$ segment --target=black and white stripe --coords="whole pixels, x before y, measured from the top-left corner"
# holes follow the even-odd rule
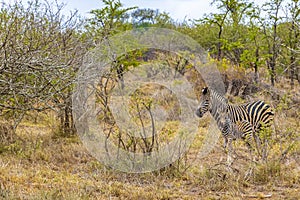
[[[226,148],[227,142],[236,139],[240,138],[244,139],[248,146],[250,147],[249,140],[254,137],[256,142],[260,142],[260,141],[256,133],[259,132],[263,124],[268,126],[273,119],[274,113],[272,109],[269,105],[264,102],[260,100],[253,102],[239,105],[229,104],[226,98],[213,90],[209,89],[206,86],[202,91],[202,95],[200,101],[200,105],[196,111],[196,115],[201,118],[206,112],[210,112],[217,123],[218,127],[222,133],[225,140],[225,145]]]

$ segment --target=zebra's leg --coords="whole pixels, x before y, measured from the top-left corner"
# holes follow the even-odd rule
[[[253,132],[253,136],[256,146],[257,154],[258,152],[258,157],[262,157],[261,146],[262,145],[261,141],[259,137],[256,133],[257,132]]]
[[[251,160],[249,168],[245,173],[244,178],[244,180],[249,181],[251,177],[253,174],[253,170],[255,166],[256,160],[255,162],[255,157],[252,152],[256,150],[251,146],[250,141],[251,138],[250,135],[247,135],[245,138],[245,142],[249,151],[250,158]]]
[[[227,145],[228,143],[228,138],[226,137],[224,137],[224,142],[223,147],[226,152]]]
[[[268,151],[268,145],[269,141],[267,140],[269,140],[271,135],[268,134],[272,134],[268,131],[271,131],[265,128],[267,128],[265,124],[262,124],[259,134],[260,134],[260,137],[259,138],[261,142],[261,153],[262,161],[266,162],[267,161]]]
[[[252,133],[251,134],[247,134],[243,135],[242,139],[243,139],[246,145],[249,152],[249,155],[252,162],[256,161],[255,160],[253,154],[253,150],[254,150],[251,144],[250,144]]]
[[[232,144],[232,138],[228,138],[228,146],[227,161],[227,165],[230,166],[232,165],[233,161],[234,160],[232,155],[233,151]]]

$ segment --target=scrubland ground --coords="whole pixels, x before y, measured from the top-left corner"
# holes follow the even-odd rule
[[[38,120],[29,118],[20,125],[17,130],[18,139],[9,145],[0,147],[0,199],[265,199],[300,199],[300,162],[299,107],[290,108],[286,105],[290,98],[288,96],[277,104],[275,121],[272,130],[272,135],[269,140],[268,155],[268,160],[264,162],[259,161],[255,163],[250,161],[246,147],[242,141],[235,141],[234,146],[237,156],[230,170],[226,166],[226,153],[222,147],[223,141],[221,137],[218,143],[206,157],[202,158],[196,157],[207,133],[210,116],[208,115],[199,121],[199,132],[187,154],[173,165],[155,172],[140,174],[131,174],[119,172],[107,168],[90,155],[76,135],[65,137],[61,136],[56,129],[54,116],[50,115],[36,116]]]

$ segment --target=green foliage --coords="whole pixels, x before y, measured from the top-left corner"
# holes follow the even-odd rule
[[[153,27],[168,28],[172,28],[174,23],[168,13],[164,12],[159,12],[159,10],[155,10],[148,8],[144,8],[146,9],[138,9],[131,13],[131,17],[133,18],[133,24],[135,28],[146,27]]]
[[[109,1],[103,1],[106,6],[102,9],[97,9],[90,12],[95,16],[89,20],[86,27],[94,41],[100,41],[107,36],[122,31],[138,27],[147,27],[151,26],[171,28],[177,30],[194,38],[205,49],[209,51],[210,55],[220,61],[224,58],[228,59],[232,64],[246,68],[253,68],[256,74],[256,83],[258,79],[259,68],[267,69],[268,75],[274,83],[276,74],[286,74],[290,72],[293,79],[298,79],[296,64],[291,64],[295,62],[296,54],[290,55],[298,48],[299,34],[296,27],[299,27],[299,17],[298,19],[299,2],[290,0],[288,10],[292,20],[287,19],[287,25],[283,26],[282,16],[275,16],[277,10],[281,8],[277,6],[282,4],[282,1],[268,2],[262,7],[258,7],[255,3],[242,0],[215,0],[211,3],[217,7],[218,12],[205,15],[203,18],[196,20],[191,20],[176,24],[168,14],[160,11],[148,8],[140,8],[134,7],[125,9],[120,1],[111,0]],[[285,36],[287,31],[291,33],[291,29],[296,31],[288,37]],[[292,70],[286,70],[290,65]],[[284,46],[281,45],[282,41],[284,42]],[[268,16],[263,15],[268,12]],[[277,28],[276,32],[273,27]]]
[[[258,165],[254,173],[254,182],[260,184],[265,184],[269,182],[273,179],[279,177],[281,174],[281,165],[279,161],[273,161],[263,164]]]
[[[86,26],[86,28],[93,39],[93,40],[97,41],[101,41],[102,39],[119,32],[122,31],[132,28],[132,27],[128,21],[130,16],[128,12],[129,11],[136,9],[138,7],[123,8],[123,4],[118,0],[102,0],[104,4],[104,8],[100,9],[91,10],[90,13],[94,16],[87,21],[89,22]]]
[[[290,103],[290,99],[288,95],[286,94],[284,94],[281,98],[279,104],[277,106],[276,110],[280,112],[284,111],[282,110],[287,110],[289,107]]]
[[[216,46],[217,44],[218,38],[217,40],[218,34],[218,27],[213,24],[207,23],[201,20],[195,20],[193,25],[190,25],[186,23],[184,23],[177,27],[176,29],[181,32],[188,35],[197,41],[203,48],[207,50],[212,54],[216,54],[217,52]]]

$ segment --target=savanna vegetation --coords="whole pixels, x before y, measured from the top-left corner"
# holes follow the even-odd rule
[[[300,35],[300,0],[267,0],[261,7],[249,0],[214,0],[210,3],[217,7],[216,13],[209,13],[199,19],[190,19],[180,22],[176,21],[167,13],[157,10],[134,7],[124,7],[120,0],[101,0],[104,6],[90,11],[89,17],[82,17],[75,11],[67,15],[63,13],[64,5],[57,1],[48,1],[36,0],[25,3],[21,0],[10,4],[1,3],[0,18],[0,199],[265,199],[299,199],[300,189]],[[225,84],[226,95],[231,103],[242,103],[257,99],[266,100],[275,110],[274,124],[260,133],[265,142],[264,147],[267,153],[267,159],[254,162],[249,158],[245,144],[241,141],[235,141],[236,160],[229,171],[225,163],[226,157],[221,138],[207,157],[199,157],[198,152],[207,136],[210,118],[209,114],[199,120],[197,134],[190,148],[175,162],[159,170],[140,174],[133,174],[116,171],[102,164],[89,153],[76,133],[72,104],[72,97],[77,73],[88,51],[95,49],[102,42],[128,29],[158,27],[177,31],[194,39],[208,52],[209,61],[217,66]],[[147,124],[154,129],[155,124],[151,121],[155,104],[167,110],[166,123],[158,137],[154,134],[147,138],[136,138],[125,132],[121,132],[116,125],[109,104],[111,90],[119,83],[124,84],[123,75],[129,71],[150,62],[151,73],[157,73],[163,67],[170,67],[193,82],[195,92],[199,98],[201,88],[206,84],[200,75],[195,72],[193,65],[185,60],[186,55],[176,55],[160,50],[140,49],[117,58],[110,63],[111,73],[103,76],[97,88],[97,102],[102,109],[99,113],[99,127],[105,127],[105,136],[113,141],[119,148],[127,151],[149,153],[167,143],[177,132],[180,109],[176,97],[168,90],[158,85],[145,85],[132,95],[129,110],[137,124],[143,127]],[[161,94],[155,101],[151,98],[156,90]]]

